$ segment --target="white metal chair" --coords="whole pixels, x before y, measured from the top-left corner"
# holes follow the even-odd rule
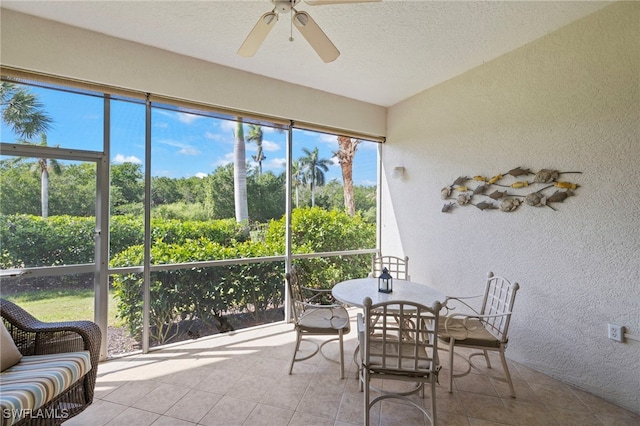
[[[449,365],[450,369],[449,392],[452,392],[453,378],[468,375],[473,365],[470,358],[483,354],[488,368],[492,368],[487,351],[495,351],[499,352],[505,378],[499,377],[494,378],[508,383],[512,397],[515,398],[515,393],[505,356],[505,351],[507,346],[509,326],[516,294],[519,288],[519,283],[511,283],[506,279],[489,272],[486,283],[484,295],[465,297],[447,297],[445,304],[447,315],[440,317],[439,337],[449,345]],[[454,374],[454,353],[455,347],[471,348],[480,350],[469,355],[467,359],[468,367],[466,371],[462,373]],[[480,311],[474,309],[466,300],[483,297]],[[454,309],[471,309],[471,314],[459,313],[450,314]],[[456,306],[456,302],[462,304]]]
[[[410,280],[408,265],[409,258],[406,255],[404,258],[395,256],[383,256],[379,253],[372,256],[372,264],[370,276],[374,278],[379,277],[385,267],[389,273],[394,279],[405,280]]]
[[[436,424],[436,383],[439,370],[437,348],[438,316],[442,305],[437,301],[430,307],[408,301],[393,301],[373,304],[371,298],[366,297],[364,301],[364,314],[358,313],[358,336],[360,348],[359,367],[360,390],[364,392],[364,425],[369,426],[370,410],[377,402],[389,398],[396,398],[404,400],[421,411],[432,424]],[[406,392],[392,392],[380,391],[381,395],[371,399],[371,382],[373,378],[411,382],[416,386]],[[424,390],[426,382],[431,386],[431,412],[407,396],[419,392],[424,399]]]
[[[328,304],[321,304],[323,299],[331,298],[330,290],[308,288],[302,286],[295,266],[285,275],[291,297],[296,335],[296,345],[290,365],[289,373],[291,375],[295,361],[301,361],[311,358],[319,352],[326,359],[333,362],[337,362],[327,357],[322,351],[323,346],[327,343],[334,341],[339,341],[340,363],[340,377],[344,379],[344,360],[343,335],[350,333],[350,319],[347,310],[341,305],[336,303]],[[316,345],[316,349],[311,354],[301,357],[296,357],[304,336],[336,336],[319,344],[308,339],[307,341]]]

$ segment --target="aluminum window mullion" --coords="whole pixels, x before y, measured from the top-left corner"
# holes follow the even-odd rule
[[[291,125],[287,128],[286,159],[286,177],[285,218],[285,272],[289,272],[291,270],[292,262],[292,233],[291,229],[292,223],[292,189],[293,185],[292,180],[292,141],[293,129]],[[291,297],[288,286],[285,282],[284,313],[284,319],[288,322],[291,318],[291,308],[290,303]]]
[[[101,160],[104,154],[103,152],[60,148],[47,146],[33,145],[14,143],[0,143],[0,149],[3,155],[7,155],[29,157],[41,157],[66,160],[79,161],[96,162]]]
[[[145,129],[145,186],[144,217],[144,248],[143,271],[143,319],[142,342],[142,352],[147,354],[149,350],[150,324],[150,305],[151,301],[150,296],[151,263],[150,259],[151,241],[151,175],[151,122],[152,110],[149,95],[147,95],[146,106]]]
[[[96,228],[94,233],[95,239],[95,263],[94,286],[94,319],[102,331],[102,340],[99,359],[104,360],[108,355],[108,281],[109,243],[109,204],[110,182],[109,178],[110,138],[110,95],[104,95],[103,122],[103,155],[96,165],[96,191],[95,220]]]

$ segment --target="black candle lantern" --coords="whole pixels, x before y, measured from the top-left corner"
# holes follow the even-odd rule
[[[385,293],[391,293],[393,286],[393,277],[389,273],[387,268],[383,268],[382,274],[378,278],[378,291]]]

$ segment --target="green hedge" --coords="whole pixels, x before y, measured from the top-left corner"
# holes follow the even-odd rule
[[[47,218],[31,215],[0,215],[0,239],[2,243],[0,266],[5,269],[25,267],[69,265],[93,262],[95,256],[94,239],[95,217],[55,216]],[[152,242],[182,243],[190,239],[204,238],[225,245],[238,241],[248,240],[246,229],[232,219],[209,221],[188,221],[152,219],[151,226]],[[111,217],[110,253],[112,257],[132,246],[143,244],[144,230],[142,218],[128,215]]]
[[[366,222],[359,214],[352,217],[343,212],[335,210],[328,211],[318,207],[294,209],[292,213],[292,250],[294,254],[300,254],[375,248],[376,226]],[[361,255],[357,256],[338,256],[306,259],[296,261],[307,286],[319,288],[330,288],[338,282],[348,278],[365,276],[370,268],[371,255]],[[276,221],[272,221],[267,230],[265,238],[266,242],[278,248],[279,252],[284,253],[285,218]]]
[[[0,220],[0,239],[2,246],[1,266],[3,269],[24,267],[67,265],[93,262],[95,250],[94,236],[95,218],[90,218],[70,216],[54,216],[44,219],[38,216],[28,215],[1,215]]]
[[[155,272],[151,274],[151,337],[157,343],[168,343],[177,331],[176,324],[182,320],[196,320],[221,328],[226,314],[241,312],[260,318],[271,309],[281,307],[283,302],[284,261],[227,265],[207,268],[186,266],[181,269]],[[266,257],[285,254],[285,222],[283,218],[270,222],[257,242],[248,240],[246,228],[232,220],[188,221],[152,219],[151,264],[177,264],[213,260]],[[60,216],[43,219],[37,216],[11,215],[0,217],[1,261],[3,268],[86,263],[93,263],[95,218]],[[327,252],[371,248],[375,246],[375,225],[367,223],[359,216],[352,217],[342,212],[329,211],[317,207],[294,209],[292,217],[293,253]],[[344,279],[365,276],[370,268],[370,255],[339,256],[297,260],[296,264],[300,269],[306,285],[327,288]],[[111,232],[111,268],[143,265],[143,225],[140,218],[126,215],[112,217]],[[142,273],[113,275],[112,280],[118,302],[118,316],[123,319],[132,335],[139,335],[142,324]]]
[[[282,306],[282,282],[284,271],[283,262],[261,262],[246,264],[238,264],[204,268],[200,267],[187,267],[182,269],[152,272],[150,288],[151,336],[154,341],[160,344],[170,340],[177,331],[172,325],[178,320],[199,320],[206,324],[222,328],[224,314],[231,312],[248,312],[259,318],[270,308]],[[197,240],[190,240],[182,244],[155,243],[151,251],[151,264],[189,263],[205,259],[231,259],[270,256],[275,254],[265,243],[242,242],[228,247],[201,238]],[[132,335],[139,335],[142,328],[142,291],[143,279],[141,274],[125,274],[114,276],[113,284],[120,318],[124,319]],[[111,266],[116,267],[141,264],[143,256],[143,246],[134,246],[112,258]]]

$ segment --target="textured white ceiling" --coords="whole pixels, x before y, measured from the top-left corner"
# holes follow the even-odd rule
[[[313,6],[301,2],[296,9],[308,11],[341,52],[341,57],[326,65],[291,24],[289,16],[282,16],[254,57],[246,59],[235,53],[260,16],[274,7],[269,0],[151,1],[1,1],[2,7],[98,32],[219,64],[383,106],[389,106],[523,45],[604,7],[609,2],[539,1],[428,1],[384,0],[378,3],[340,4]],[[291,30],[295,41],[289,41]]]

